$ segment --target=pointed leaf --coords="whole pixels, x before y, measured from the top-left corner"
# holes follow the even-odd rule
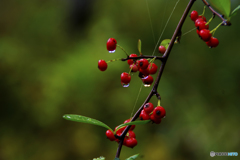
[[[231,9],[231,0],[209,0],[209,1],[211,5],[212,6],[218,10],[219,12],[225,16],[225,18],[229,18]]]
[[[172,39],[164,39],[161,43],[162,44],[159,44],[163,46],[167,49],[171,40]]]
[[[139,38],[138,43],[138,50],[140,54],[141,55],[142,55],[141,50],[141,40]]]
[[[119,129],[125,126],[132,125],[140,125],[145,124],[150,122],[152,120],[142,120],[140,121],[136,121],[125,123],[120,125],[116,128],[115,132]]]
[[[108,126],[102,122],[91,118],[79,115],[69,114],[67,114],[63,116],[64,119],[77,122],[87,123],[100,126],[104,127],[112,131],[113,133],[113,130]]]
[[[236,15],[238,10],[240,9],[240,5],[237,5],[239,6],[235,8],[232,12],[230,16],[231,17]]]
[[[134,155],[126,159],[127,160],[135,160],[139,155],[140,154],[135,154],[137,155]]]

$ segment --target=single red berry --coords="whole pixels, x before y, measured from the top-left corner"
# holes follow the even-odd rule
[[[200,30],[199,34],[203,41],[207,42],[208,41],[209,41],[212,35],[210,32],[210,30],[205,29],[201,29],[203,30]]]
[[[143,108],[146,113],[149,114],[153,111],[154,107],[154,106],[150,101],[148,104],[147,102],[144,106],[144,108]]]
[[[134,138],[130,138],[126,140],[126,146],[132,148],[136,146],[137,144],[137,140]]]
[[[144,77],[149,75],[149,71],[150,70],[146,69],[139,68],[139,73],[142,73],[143,75],[142,79],[143,77],[144,79]]]
[[[134,62],[134,60],[132,59],[128,59],[127,62],[129,65],[133,64]],[[137,57],[137,54],[130,54],[129,58],[130,57]]]
[[[198,12],[195,10],[191,12],[190,17],[192,21],[195,21],[198,17]]]
[[[128,135],[129,138],[136,138],[136,136],[134,132],[130,130],[129,130],[127,135]]]
[[[206,22],[201,18],[197,18],[199,19],[195,20],[195,27],[198,27],[198,23],[201,21]]]
[[[214,48],[218,46],[219,42],[219,40],[217,38],[213,37],[211,37],[209,41],[205,43],[211,48]]]
[[[136,64],[132,64],[128,67],[133,70],[130,71],[132,72],[137,72],[138,70],[138,68]]]
[[[135,127],[135,125],[132,125],[129,130],[133,130]],[[127,123],[131,121],[131,119],[128,119],[123,122],[126,123]]]
[[[99,60],[98,63],[98,67],[100,71],[105,71],[107,68],[107,64],[105,60]]]
[[[131,77],[128,73],[124,72],[121,74],[121,82],[125,84],[128,84],[130,82],[131,78]]]
[[[205,25],[208,23],[204,21],[199,21],[194,25],[196,26],[198,30],[207,29],[209,28],[209,25]]]
[[[150,118],[152,121],[153,122],[157,124],[160,124],[161,122],[161,118],[157,118],[152,114],[151,113]]]
[[[155,74],[157,71],[158,67],[155,63],[151,63],[147,66],[149,67],[147,68],[149,72],[149,74]]]
[[[166,48],[164,46],[160,45],[159,48],[158,48],[160,53],[164,54],[166,50]]]
[[[110,52],[114,52],[116,49],[117,42],[116,39],[112,38],[109,38],[106,44],[108,52],[109,51]]]
[[[148,65],[149,64],[147,59],[140,59],[138,62],[138,68],[145,69],[147,69]]]
[[[153,77],[150,75],[147,76],[143,78],[142,79],[143,83],[148,86],[150,86],[153,82]]]
[[[166,116],[166,112],[164,108],[161,106],[157,106],[155,109],[154,107],[153,114],[156,118],[162,118]]]
[[[145,110],[142,110],[139,116],[140,120],[149,120],[150,118],[149,114],[146,113]]]
[[[111,141],[117,140],[116,139],[116,138],[111,130],[107,130],[106,133],[107,138]]]

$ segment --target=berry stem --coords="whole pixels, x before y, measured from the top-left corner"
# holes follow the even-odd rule
[[[205,4],[203,11],[203,13],[199,16],[204,16],[206,8],[206,6]]]
[[[121,58],[117,59],[113,59],[106,62],[107,63],[108,63],[121,60]]]
[[[212,35],[213,36],[216,30],[221,26],[223,22],[222,22],[211,31],[210,32]]]
[[[207,25],[212,21],[215,16],[214,12],[213,15],[205,25]]]
[[[158,105],[156,106],[160,106],[160,100],[158,100]]]
[[[116,43],[117,47],[118,47],[125,52],[125,53],[129,58],[129,55],[124,48],[117,44]]]
[[[145,104],[148,103],[151,98],[155,93],[160,100],[160,96],[157,91],[158,85],[162,75],[165,65],[172,48],[177,36],[181,33],[181,29],[190,10],[193,4],[196,0],[190,0],[180,20],[174,33],[172,37],[169,45],[166,51],[163,56],[159,58],[162,62],[161,66],[159,70],[158,74],[152,89],[148,96],[142,105],[134,115],[132,119],[131,118],[131,122],[136,120],[139,116]],[[115,158],[119,158],[121,150],[123,144],[124,138],[129,130],[131,126],[132,125],[130,125],[125,128],[120,137],[121,140],[120,140],[117,151]],[[130,59],[137,59],[140,57],[134,57]],[[131,58],[126,58],[128,59],[122,59],[123,61]],[[151,58],[149,55],[147,58]],[[158,59],[157,56],[156,59]],[[140,56],[143,57],[145,56]],[[153,56],[152,58],[154,58]]]

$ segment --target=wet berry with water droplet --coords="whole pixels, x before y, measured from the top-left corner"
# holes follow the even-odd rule
[[[99,60],[98,63],[98,67],[100,71],[105,71],[107,68],[107,64],[105,60]]]
[[[161,118],[165,117],[166,113],[165,109],[161,106],[156,106],[158,107],[154,108],[153,112],[153,116],[156,118]]]
[[[116,49],[117,42],[116,39],[112,38],[109,38],[106,44],[107,48],[107,50],[111,52],[111,51],[115,51]]]
[[[143,78],[142,79],[142,80],[145,85],[149,85],[150,86],[153,82],[153,77],[150,75],[147,76]]]
[[[116,139],[116,138],[111,130],[107,130],[106,133],[107,138],[111,141],[115,141]]]
[[[128,73],[124,72],[121,74],[121,82],[125,84],[129,84],[129,83],[131,79],[131,77]]]
[[[166,50],[166,48],[164,46],[160,45],[159,48],[158,48],[160,53],[164,54]]]
[[[144,106],[144,108],[143,108],[146,113],[149,114],[153,111],[154,107],[154,106],[150,101],[148,104],[147,102]]]

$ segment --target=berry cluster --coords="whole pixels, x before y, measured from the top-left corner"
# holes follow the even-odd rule
[[[132,125],[129,130],[125,137],[124,138],[123,145],[124,145],[131,148],[135,147],[137,144],[136,136],[134,132],[133,131],[134,127],[135,129],[135,125]],[[111,130],[107,130],[106,133],[107,138],[111,141],[115,141],[119,143],[120,141],[120,140],[116,138],[114,134]],[[121,136],[122,133],[126,127],[127,126],[125,126],[117,130],[116,131],[117,127],[116,127],[114,132],[115,132],[117,136]],[[125,121],[123,122],[126,123],[130,122],[130,119],[129,119]]]
[[[144,106],[144,107],[139,116],[140,120],[147,120],[151,119],[152,122],[158,124],[161,122],[162,121],[160,120],[166,116],[166,112],[164,108],[162,106],[158,106],[154,108],[154,105],[153,104],[149,102],[148,104],[147,102]]]
[[[157,71],[158,67],[154,62],[153,64],[154,59],[148,59],[142,58],[136,54],[130,54],[128,57],[127,63],[128,63],[130,69],[129,73],[125,72],[122,73],[120,77],[121,77],[121,83],[123,87],[128,87],[131,80],[131,76],[130,73],[139,71],[139,76],[141,79],[145,87],[149,87],[153,82],[154,80],[152,76],[151,75],[155,74]],[[109,38],[106,45],[107,45],[107,50],[111,53],[115,51],[117,46],[117,41],[113,38]],[[105,71],[107,68],[107,62],[104,60],[99,60],[98,63],[98,67],[100,71]],[[136,57],[136,59],[131,59],[131,58]],[[139,60],[136,60],[138,59],[139,57]],[[166,51],[165,47],[164,48]]]
[[[206,23],[206,18],[204,16],[200,15],[198,15],[198,12],[194,10],[194,11],[191,12],[190,17],[193,22],[194,20],[195,26],[197,29],[197,33],[202,40],[206,42],[207,45],[211,48],[217,47],[219,43],[218,39],[214,37],[212,37],[212,31],[209,30],[209,26],[207,22]]]

